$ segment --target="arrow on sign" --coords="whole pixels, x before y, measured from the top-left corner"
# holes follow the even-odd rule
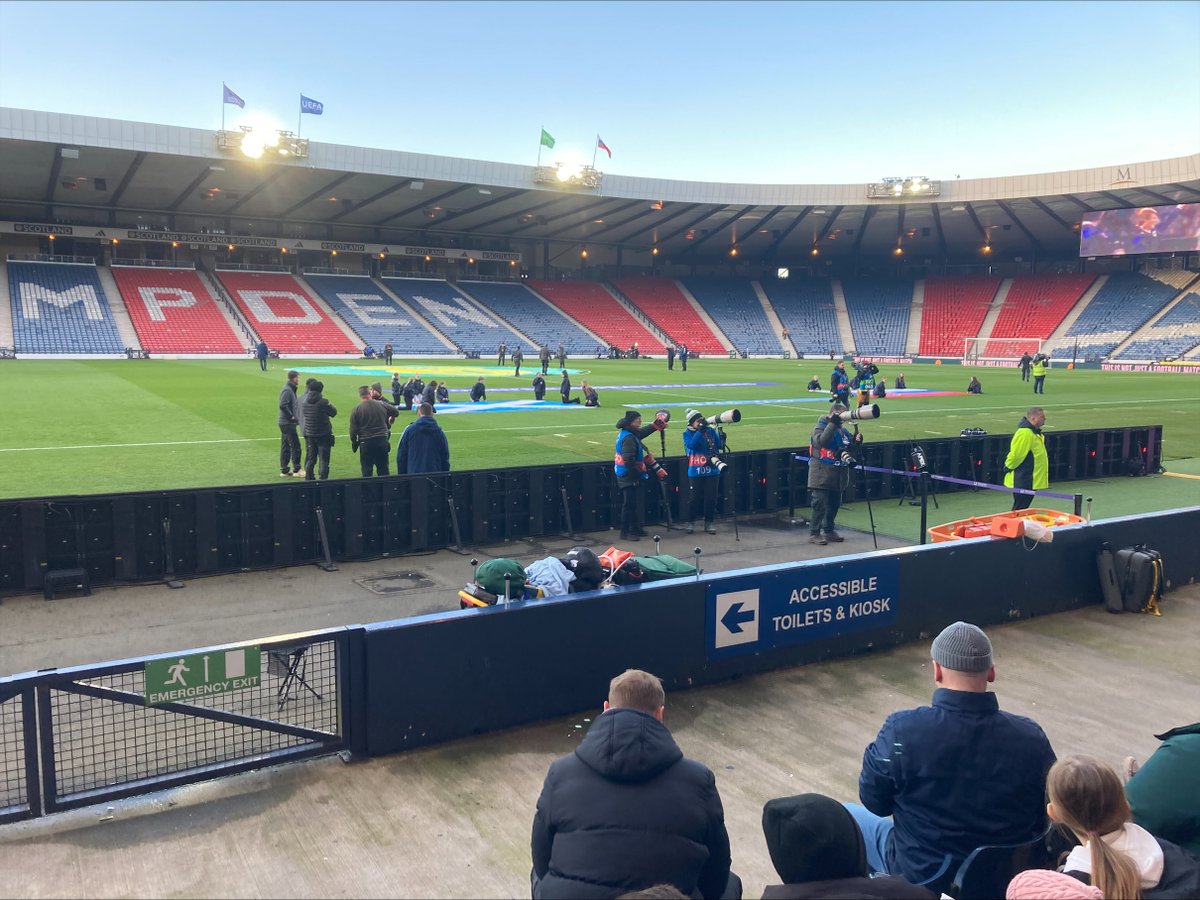
[[[742,624],[752,622],[755,618],[755,611],[750,611],[742,612],[743,603],[739,601],[731,605],[721,620],[721,622],[729,632],[736,634],[743,632]]]

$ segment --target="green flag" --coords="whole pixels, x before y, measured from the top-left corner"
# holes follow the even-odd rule
[[[543,128],[541,131],[540,144],[550,149],[553,149],[555,145],[555,139]]]

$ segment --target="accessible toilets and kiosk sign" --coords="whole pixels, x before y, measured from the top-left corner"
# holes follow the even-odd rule
[[[828,565],[804,566],[739,576],[708,584],[706,602],[706,658],[715,660],[831,638],[851,632],[890,626],[895,622],[899,583],[899,560],[893,557],[856,560]]]

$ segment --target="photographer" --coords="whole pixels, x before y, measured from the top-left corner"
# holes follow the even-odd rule
[[[857,374],[858,407],[862,407],[870,404],[872,392],[875,388],[875,377],[880,370],[873,362],[861,363],[854,363]]]
[[[690,494],[689,514],[687,533],[692,535],[698,509],[703,511],[704,530],[709,534],[716,534],[714,524],[718,497],[719,477],[726,464],[718,455],[721,449],[721,438],[698,410],[690,409],[686,412],[687,426],[682,435],[682,439],[687,457]]]
[[[659,479],[666,479],[667,473],[642,443],[642,439],[656,430],[663,431],[666,427],[666,421],[656,418],[654,424],[643,427],[640,412],[629,409],[623,418],[615,424],[619,432],[616,440],[614,459],[614,474],[623,499],[620,539],[637,542],[645,533],[641,525],[641,507],[639,495],[641,482],[649,479],[649,472],[653,471]]]
[[[841,542],[845,539],[835,530],[835,518],[840,505],[843,488],[843,472],[848,481],[848,469],[858,464],[852,453],[861,446],[862,436],[850,434],[842,425],[842,418],[849,410],[841,401],[834,403],[829,413],[820,417],[810,436],[808,481],[811,497],[810,543],[825,545],[830,542]]]

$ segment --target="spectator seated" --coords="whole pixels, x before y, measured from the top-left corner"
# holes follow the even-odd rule
[[[680,281],[734,344],[736,350],[758,355],[780,356],[784,349],[763,308],[751,280],[725,277],[688,277]]]
[[[726,349],[721,340],[692,306],[673,280],[665,277],[643,276],[623,279],[613,285],[677,344],[685,344],[696,354],[725,355]]]
[[[364,276],[322,275],[311,274],[304,277],[305,282],[358,334],[374,347],[384,347],[390,340],[395,356],[410,356],[436,354],[448,354],[452,352],[409,310],[400,305],[376,285],[371,278]]]
[[[525,335],[529,335],[555,349],[561,343],[570,356],[589,355],[596,344],[596,338],[557,308],[536,295],[522,283],[492,282],[459,282],[460,288],[478,303]]]
[[[422,316],[463,351],[477,351],[484,357],[492,355],[501,341],[507,342],[510,353],[519,344],[526,359],[537,356],[537,348],[529,342],[521,340],[497,318],[473,303],[446,281],[442,280],[386,277],[383,281],[387,287],[420,312]]]
[[[271,348],[287,354],[359,354],[359,349],[310,297],[297,279],[287,274],[220,271],[217,276],[255,330]]]
[[[788,329],[790,341],[799,355],[824,355],[841,346],[831,282],[827,280],[798,278],[794,277],[786,280],[764,280],[762,284],[784,328]]]
[[[528,286],[566,314],[580,322],[589,330],[611,344],[626,348],[637,343],[642,354],[665,354],[665,346],[611,294],[600,284],[582,282],[529,280]]]
[[[114,322],[108,299],[101,285],[94,265],[9,261],[8,266],[12,312],[14,344],[17,353],[82,354],[124,354],[125,347]]]
[[[143,348],[153,353],[180,354],[239,354],[243,352],[243,335],[235,332],[210,290],[194,269],[147,268],[113,265],[112,272]]]
[[[908,280],[882,279],[856,279],[844,281],[842,285],[856,349],[858,355],[879,355],[896,356],[903,355],[906,346],[909,317],[912,304],[913,284]]]

